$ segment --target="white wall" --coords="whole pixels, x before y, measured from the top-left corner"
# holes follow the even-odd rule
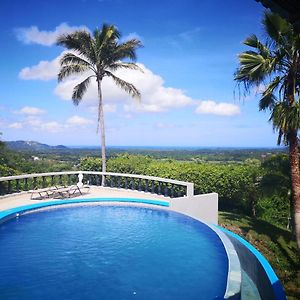
[[[182,213],[192,217],[198,220],[214,224],[218,224],[218,193],[212,193],[206,194],[196,195],[192,197],[187,197],[173,198],[170,202],[170,209],[180,213]]]

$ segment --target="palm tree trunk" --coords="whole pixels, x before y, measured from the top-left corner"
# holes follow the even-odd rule
[[[291,171],[292,194],[293,201],[294,215],[294,220],[296,240],[298,245],[298,249],[300,249],[300,180],[299,167],[299,163],[298,144],[297,131],[294,130],[290,132],[289,145],[289,151]]]
[[[98,124],[100,128],[101,140],[101,146],[102,166],[102,172],[106,172],[106,154],[105,139],[105,135],[104,116],[103,105],[102,94],[101,83],[101,79],[97,79],[98,89],[99,102],[98,105]],[[104,186],[105,186],[105,176],[102,176],[102,181],[101,185]]]

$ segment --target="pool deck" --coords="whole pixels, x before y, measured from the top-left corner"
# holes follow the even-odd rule
[[[170,198],[155,194],[148,193],[132,190],[119,189],[115,188],[101,187],[90,187],[89,192],[78,196],[70,198],[72,199],[76,199],[103,198],[107,197],[112,198],[139,198],[153,200],[159,200],[170,201]],[[0,211],[18,207],[21,206],[49,201],[53,200],[53,198],[37,199],[31,199],[31,192],[21,192],[23,193],[14,194],[2,197],[0,197]]]

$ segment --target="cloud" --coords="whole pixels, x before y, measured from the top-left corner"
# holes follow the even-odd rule
[[[154,127],[157,129],[173,129],[177,127],[177,125],[173,123],[159,122],[157,123],[156,123]]]
[[[26,106],[24,107],[18,111],[16,111],[13,113],[19,114],[31,116],[36,116],[41,115],[46,113],[46,111],[42,109],[35,107]]]
[[[122,36],[121,42],[125,42],[132,39],[136,39],[142,41],[143,41],[143,39],[140,35],[135,32],[132,32],[127,35],[123,37]]]
[[[68,119],[67,118],[66,125],[74,127],[79,126],[83,126],[88,125],[94,123],[90,120],[76,115],[74,116],[73,116]]]
[[[50,121],[52,122],[48,122],[42,123],[40,125],[40,130],[52,133],[54,133],[62,131],[63,127],[59,123],[55,121]]]
[[[103,81],[103,95],[104,101],[110,102],[106,104],[124,103],[124,110],[127,112],[162,112],[174,108],[183,107],[192,104],[192,99],[186,95],[183,90],[164,86],[164,80],[158,75],[154,73],[142,64],[138,64],[143,71],[143,72],[132,70],[120,70],[115,73],[115,75],[135,85],[139,90],[141,92],[142,98],[140,103],[134,100],[122,90],[116,86],[114,82],[109,78],[105,78]],[[64,100],[70,100],[74,86],[84,79],[84,76],[78,76],[80,77],[68,79],[58,84],[55,90],[55,94]],[[89,105],[95,105],[98,100],[96,81],[92,81],[91,85],[83,99]]]
[[[221,116],[232,116],[240,114],[240,107],[237,105],[229,103],[222,102],[220,103],[211,100],[207,100],[205,101],[200,101],[196,109],[196,113],[199,114],[209,114]]]
[[[141,103],[135,101],[127,94],[122,90],[116,86],[114,82],[109,78],[104,78],[103,83],[103,96],[107,106],[105,111],[112,112],[115,110],[115,104],[123,103],[125,112],[161,112],[166,111],[172,108],[177,108],[186,106],[192,104],[193,100],[187,96],[183,90],[171,87],[166,87],[162,77],[154,73],[143,64],[138,64],[143,71],[143,73],[135,70],[118,70],[115,75],[135,85],[140,91],[142,95]],[[45,80],[56,79],[59,71],[59,61],[64,52],[60,56],[50,61],[42,61],[35,66],[23,68],[19,75],[20,78],[30,80]],[[54,91],[57,96],[64,100],[71,100],[72,93],[74,86],[86,78],[87,74],[71,77],[58,84]],[[97,105],[98,98],[96,81],[92,80],[91,84],[83,99],[87,106],[93,106]]]
[[[85,26],[70,26],[66,23],[62,23],[56,27],[53,31],[39,30],[38,26],[33,26],[25,28],[18,28],[15,30],[18,40],[19,40],[26,44],[39,44],[45,46],[51,46],[55,44],[56,42],[57,37],[63,34],[68,34],[73,32],[77,30],[84,30],[89,31],[87,27]]]
[[[186,41],[190,42],[194,40],[195,38],[195,36],[199,36],[199,33],[203,32],[203,28],[201,27],[195,27],[195,28],[182,32],[178,34],[178,37]]]
[[[41,61],[36,65],[32,67],[26,67],[22,69],[19,73],[19,78],[25,80],[39,80],[46,81],[54,79],[56,80],[60,65],[60,60],[61,56],[60,56],[51,61]]]
[[[204,114],[209,114],[223,116],[230,116],[239,114],[240,110],[239,106],[229,103],[220,103],[210,100],[200,102],[186,95],[185,91],[181,89],[172,87],[166,87],[163,78],[159,75],[154,73],[143,64],[137,63],[143,72],[132,70],[118,70],[115,75],[135,85],[141,93],[142,97],[140,102],[134,100],[126,93],[118,87],[115,84],[110,78],[105,77],[102,84],[104,103],[104,108],[105,112],[115,112],[117,109],[117,105],[122,105],[124,112],[129,113],[145,113],[143,112],[154,113],[165,112],[175,108],[180,108],[193,105],[198,105],[195,113]],[[20,77],[24,79],[47,80],[56,79],[59,71],[59,59],[65,52],[51,61],[43,61],[34,66],[23,69],[20,73]],[[71,101],[73,87],[86,78],[90,73],[66,78],[63,82],[58,83],[54,91],[55,95],[64,100]],[[92,80],[90,86],[85,94],[83,98],[82,104],[88,107],[90,111],[97,112],[98,97],[96,80]]]
[[[62,132],[66,132],[72,130],[75,128],[86,127],[86,126],[95,123],[89,119],[75,115],[70,117],[62,122],[58,122],[54,120],[46,120],[42,119],[39,115],[27,115],[24,119],[8,125],[7,128],[15,129],[19,129],[26,128],[26,130],[30,130],[46,132],[51,133]]]
[[[9,128],[15,129],[19,129],[23,128],[23,124],[20,122],[14,122],[16,123],[9,124],[8,127]]]

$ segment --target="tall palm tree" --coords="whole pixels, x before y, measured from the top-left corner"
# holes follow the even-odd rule
[[[235,74],[235,79],[239,84],[243,84],[246,92],[250,92],[253,87],[258,87],[262,90],[259,105],[259,110],[270,110],[270,121],[272,122],[274,130],[278,132],[278,145],[282,142],[289,148],[289,154],[292,196],[293,210],[293,218],[298,246],[300,249],[300,184],[299,165],[298,142],[298,131],[300,127],[300,105],[299,101],[300,83],[300,34],[295,31],[289,23],[277,15],[269,12],[265,12],[262,23],[266,38],[265,42],[261,42],[256,35],[251,35],[243,43],[253,49],[244,52],[239,55],[239,66]]]
[[[95,29],[92,35],[86,31],[77,31],[73,33],[59,36],[57,40],[57,45],[63,46],[72,51],[63,55],[60,61],[60,70],[58,76],[59,82],[67,77],[77,75],[86,75],[85,79],[74,87],[72,97],[73,102],[76,106],[80,103],[92,79],[95,78],[98,89],[98,123],[97,132],[100,126],[101,140],[102,168],[102,172],[106,172],[105,128],[104,123],[104,117],[102,91],[102,82],[105,77],[110,77],[115,83],[119,87],[133,97],[140,99],[140,93],[134,85],[125,81],[114,74],[114,72],[120,69],[128,69],[141,70],[134,62],[136,59],[136,49],[142,46],[141,42],[137,39],[133,39],[123,42],[120,41],[121,33],[112,25],[104,24],[101,29]],[[105,185],[105,177],[102,175],[102,185]],[[123,59],[128,59],[132,62],[124,62]]]

